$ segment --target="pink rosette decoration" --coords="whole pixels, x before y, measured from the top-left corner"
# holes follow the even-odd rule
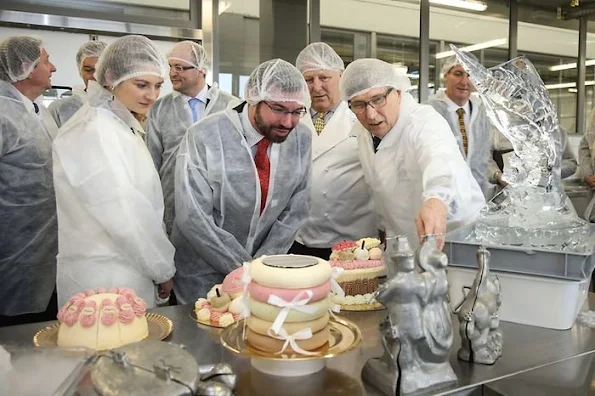
[[[344,240],[334,245],[331,249],[333,251],[352,250],[358,247],[357,243],[354,241],[350,241]]]
[[[106,326],[110,326],[116,323],[118,316],[119,312],[112,300],[105,298],[101,304],[101,322]]]
[[[80,292],[72,296],[69,300],[65,305],[66,306],[67,306],[74,303],[79,300],[81,300],[87,297],[88,296],[84,293]]]
[[[116,302],[117,305],[120,310],[119,315],[119,319],[121,323],[127,324],[131,323],[135,317],[135,313],[132,306],[124,296],[119,296]]]
[[[144,316],[146,312],[147,306],[146,302],[141,298],[137,296],[131,304],[132,308],[134,312],[137,317],[140,317]]]
[[[95,295],[95,291],[91,289],[89,289],[85,291],[86,298],[87,297]]]
[[[107,291],[107,289],[102,287],[101,287],[97,289],[97,294],[105,294]]]
[[[236,322],[242,319],[243,317],[241,313],[237,313],[239,314],[232,314],[234,321],[236,321]]]
[[[115,294],[119,294],[119,288],[115,287],[113,287],[109,289],[109,293]]]
[[[120,288],[119,290],[119,294],[124,296],[128,298],[129,300],[133,300],[136,298],[136,294],[133,289],[127,288]]]
[[[80,321],[82,326],[86,328],[90,327],[94,325],[97,319],[97,304],[93,301],[90,300],[85,303],[85,307],[81,310]]]
[[[211,311],[211,315],[210,320],[212,324],[217,326],[220,324],[219,322],[222,315],[222,313],[221,312]]]

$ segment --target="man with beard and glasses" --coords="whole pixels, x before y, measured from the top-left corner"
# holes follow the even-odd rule
[[[312,134],[308,127],[300,122],[310,105],[310,98],[306,84],[300,72],[292,65],[280,59],[274,59],[259,65],[252,73],[246,85],[244,102],[233,108],[212,115],[191,126],[182,140],[176,162],[175,192],[176,214],[171,239],[176,248],[175,292],[180,303],[189,303],[206,294],[212,286],[222,281],[226,274],[239,267],[244,262],[263,255],[286,253],[291,246],[298,231],[308,216]]]

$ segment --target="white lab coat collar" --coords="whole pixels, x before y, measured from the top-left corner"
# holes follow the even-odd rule
[[[329,121],[325,126],[322,133],[318,135],[315,130],[311,117],[305,117],[303,123],[308,126],[312,133],[312,160],[314,161],[322,155],[335,147],[351,135],[351,131],[354,121],[351,117],[355,117],[350,111],[346,102],[342,101],[334,111],[334,113]]]

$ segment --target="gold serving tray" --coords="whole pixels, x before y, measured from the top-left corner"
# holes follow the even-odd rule
[[[151,340],[162,340],[169,336],[173,329],[173,324],[170,319],[162,315],[154,313],[146,313],[146,317],[148,324],[148,336],[144,339]],[[58,321],[38,331],[33,338],[33,342],[35,346],[49,347],[53,347],[57,346],[58,333],[60,325]]]
[[[277,354],[260,350],[249,345],[243,338],[245,320],[243,319],[224,329],[220,335],[220,339],[223,346],[235,353],[254,358],[284,361],[302,361],[326,358],[331,358],[340,354],[351,351],[360,345],[363,338],[360,329],[351,321],[341,318],[331,318],[329,323],[330,327],[330,336],[328,344],[313,352],[319,352],[319,355],[309,356],[302,355],[291,352],[289,353]]]

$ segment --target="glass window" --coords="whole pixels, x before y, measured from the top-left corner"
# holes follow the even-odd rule
[[[239,78],[239,90],[238,94],[241,99],[244,99],[245,87],[247,83],[250,76],[248,75],[240,75]]]
[[[354,43],[355,37],[353,32],[342,31],[333,29],[321,28],[321,37],[322,41],[330,45],[343,60],[346,66],[355,59],[355,47]]]
[[[220,73],[219,76],[219,88],[224,91],[228,93],[232,94],[233,90],[233,75],[229,73]]]

